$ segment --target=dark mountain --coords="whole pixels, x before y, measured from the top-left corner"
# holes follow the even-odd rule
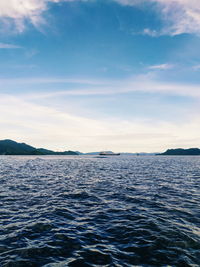
[[[71,150],[62,152],[56,152],[51,150],[43,149],[45,148],[40,148],[36,150],[38,151],[44,155],[78,155],[78,153],[73,151],[69,151]]]
[[[35,148],[24,143],[18,143],[14,141],[8,139],[6,140],[0,140],[0,154],[7,155],[41,155],[42,153]]]
[[[198,148],[193,148],[185,149],[180,148],[176,149],[169,149],[165,152],[158,155],[184,155],[182,156],[187,155],[200,155],[200,149]]]
[[[68,150],[70,151],[58,152],[54,152],[54,155],[78,155],[78,153],[73,151],[72,151]]]
[[[158,153],[147,153],[143,152],[135,153],[124,152],[120,152],[120,155],[125,156],[153,156],[157,154]],[[90,152],[88,153],[84,153],[84,155],[98,155],[102,152]],[[104,151],[107,153],[114,153],[111,151]]]
[[[83,155],[85,154],[79,151],[73,151],[79,155]]]
[[[84,153],[84,155],[98,155],[102,152],[101,151],[99,152],[94,152]],[[105,151],[103,152],[110,153],[114,153],[111,151]]]
[[[42,148],[41,148],[36,149],[40,152],[42,153],[40,154],[49,155],[53,155],[55,152],[54,151]]]
[[[8,140],[8,139],[6,140],[0,140],[0,155],[78,155],[78,153],[72,151],[56,152],[42,148],[37,149],[37,148],[31,146],[24,143],[18,143],[12,140]]]

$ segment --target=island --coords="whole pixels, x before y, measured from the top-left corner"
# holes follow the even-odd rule
[[[32,146],[28,145],[24,143],[19,143],[15,141],[7,139],[5,140],[0,140],[0,155],[78,155],[78,153],[73,151],[68,150],[70,151],[57,152],[50,150],[42,148],[36,148]]]
[[[177,156],[175,155],[185,156],[200,155],[200,149],[198,148],[192,148],[186,149],[179,148],[175,149],[169,149],[163,153],[157,154],[158,155],[164,155]]]

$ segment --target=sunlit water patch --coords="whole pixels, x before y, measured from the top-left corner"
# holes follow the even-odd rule
[[[68,266],[178,266],[200,266],[200,157],[116,157],[106,158],[72,157],[15,157],[1,156],[0,162],[0,266],[6,267],[31,266],[59,267]]]

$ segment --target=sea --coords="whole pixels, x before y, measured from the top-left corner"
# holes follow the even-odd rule
[[[118,267],[127,266],[191,266],[195,267],[200,266],[200,156],[111,156],[107,158],[92,156],[0,156],[0,267],[36,267],[43,266],[47,267],[82,266],[114,266]]]

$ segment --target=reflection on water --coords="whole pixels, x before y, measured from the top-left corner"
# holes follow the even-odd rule
[[[126,157],[106,158],[72,157],[15,157],[1,156],[0,162],[0,266],[10,267],[29,266],[61,267],[66,266],[188,266],[200,266],[200,157]]]

